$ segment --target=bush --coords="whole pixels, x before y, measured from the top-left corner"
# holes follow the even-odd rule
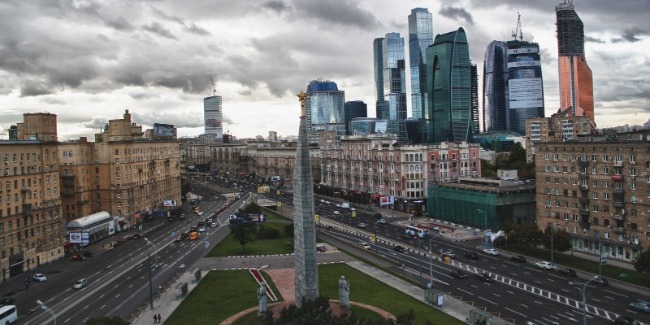
[[[259,239],[274,239],[279,238],[279,230],[274,228],[269,228],[261,227],[257,235],[258,240]]]
[[[286,236],[293,237],[294,235],[294,224],[292,223],[285,225],[284,230]]]

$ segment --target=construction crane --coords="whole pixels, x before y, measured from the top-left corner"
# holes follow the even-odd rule
[[[517,36],[519,36],[519,40],[522,41],[523,41],[523,33],[521,25],[521,19],[520,21],[521,16],[518,12],[518,16],[516,28],[512,33],[512,36],[514,40],[517,40]]]
[[[213,96],[216,96],[216,89],[214,81],[212,75],[211,77],[211,81],[213,89]]]

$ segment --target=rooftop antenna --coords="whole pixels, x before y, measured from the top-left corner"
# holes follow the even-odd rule
[[[518,12],[518,16],[516,28],[512,33],[512,38],[513,36],[514,40],[517,40],[517,36],[519,36],[519,40],[522,41],[523,41],[523,31],[521,25],[521,19],[520,21],[521,16]]]
[[[216,96],[216,89],[214,81],[212,75],[211,77],[211,81],[213,89],[213,96]]]

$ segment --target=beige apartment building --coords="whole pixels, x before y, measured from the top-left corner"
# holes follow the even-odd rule
[[[533,162],[537,147],[539,143],[569,141],[581,136],[595,134],[595,130],[589,116],[567,116],[564,114],[554,114],[550,117],[546,118],[532,118],[526,120],[526,134],[525,143],[527,162]]]
[[[47,113],[24,113],[24,121],[17,124],[10,140],[0,140],[0,166],[4,167],[0,180],[0,266],[4,280],[64,256],[68,221],[105,210],[119,222],[118,230],[138,224],[143,216],[155,211],[164,211],[170,209],[171,202],[181,203],[180,176],[180,151],[172,125],[154,125],[154,132],[142,132],[142,126],[132,123],[130,114],[127,110],[122,119],[110,120],[102,133],[96,134],[94,143],[88,142],[84,136],[77,141],[58,143],[56,115]],[[156,127],[164,132],[157,132]]]
[[[56,115],[47,113],[29,113],[23,115],[24,121],[17,124],[17,137],[9,140],[0,140],[0,155],[3,172],[0,181],[0,265],[3,281],[40,265],[62,257],[64,253],[63,248],[64,238],[60,196],[59,167],[57,148]]]
[[[611,258],[630,262],[639,252],[650,247],[650,132],[645,132],[587,136],[565,141],[550,141],[537,144],[535,158],[537,185],[536,194],[537,224],[541,230],[551,225],[554,229],[563,229],[571,234],[572,249],[591,254],[603,254]]]

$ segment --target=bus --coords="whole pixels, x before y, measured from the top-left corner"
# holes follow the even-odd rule
[[[4,325],[7,324],[11,324],[17,321],[17,309],[15,305],[0,305],[0,324]]]
[[[191,241],[196,240],[199,238],[199,232],[193,231],[195,232],[190,232],[189,236],[189,240]]]
[[[405,231],[407,235],[416,236],[423,238],[428,237],[429,233],[428,229],[420,227],[412,226],[408,225],[410,226],[407,226]]]
[[[77,244],[84,246],[101,240],[116,233],[116,224],[115,219],[108,212],[102,211],[70,221],[67,225],[67,230],[70,235],[70,243]]]

